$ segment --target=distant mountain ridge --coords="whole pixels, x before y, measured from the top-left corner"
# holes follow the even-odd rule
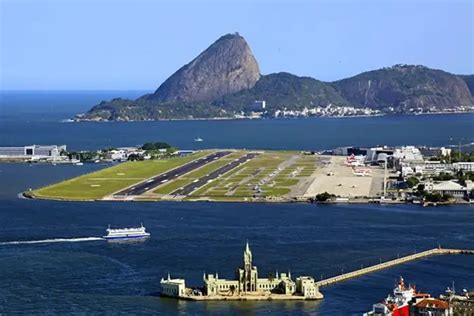
[[[342,106],[347,106],[351,104],[338,93],[334,87],[327,83],[308,77],[299,77],[289,73],[281,72],[262,76],[253,88],[240,91],[234,94],[226,95],[219,99],[213,102],[213,105],[228,110],[241,111],[245,111],[247,106],[252,104],[256,100],[265,100],[267,104],[266,110],[276,111],[284,108],[288,109],[301,110],[306,107],[326,106],[330,104]]]
[[[441,109],[446,109],[456,106],[472,106],[473,102],[471,92],[463,79],[455,75],[439,70],[431,69],[427,67],[419,65],[397,65],[381,69],[362,73],[353,77],[331,83],[341,94],[345,98],[354,106],[374,108],[382,109],[393,108],[402,113],[411,108],[422,108],[433,107]]]
[[[474,75],[459,76],[418,65],[397,65],[362,73],[353,77],[332,82],[324,82],[308,77],[300,77],[284,72],[261,76],[258,64],[250,48],[243,37],[236,33],[224,35],[189,63],[182,67],[167,79],[154,93],[145,95],[135,100],[116,99],[101,102],[86,113],[76,116],[80,120],[110,120],[114,121],[207,118],[234,117],[254,110],[250,105],[259,100],[266,100],[265,114],[272,116],[276,111],[287,110],[299,111],[310,108],[334,106],[341,107],[367,108],[387,113],[411,113],[415,109],[423,111],[438,111],[462,109],[474,109],[473,93]]]
[[[463,79],[465,82],[467,86],[470,91],[472,96],[474,97],[474,75],[459,75],[459,77]]]

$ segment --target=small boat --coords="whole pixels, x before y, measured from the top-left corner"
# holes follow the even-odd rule
[[[82,162],[78,162],[74,164],[77,166],[81,166],[84,164]]]
[[[142,223],[140,227],[132,228],[118,228],[114,229],[110,228],[110,224],[106,231],[107,235],[102,237],[105,239],[108,240],[125,240],[138,239],[142,239],[150,237],[150,233],[146,232],[145,228]]]
[[[193,140],[196,142],[201,142],[204,140],[202,138],[198,137]]]

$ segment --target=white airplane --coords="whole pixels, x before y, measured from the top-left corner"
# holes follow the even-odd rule
[[[367,168],[353,168],[353,174],[357,176],[371,176],[371,170]]]
[[[364,164],[365,157],[361,155],[360,156],[356,156],[353,154],[352,154],[346,158],[345,165],[354,167],[355,166],[363,166]]]

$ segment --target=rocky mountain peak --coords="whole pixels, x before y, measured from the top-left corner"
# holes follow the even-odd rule
[[[324,82],[308,77],[300,77],[287,73],[280,73],[261,76],[257,62],[244,38],[237,33],[222,36],[194,59],[174,73],[152,94],[145,95],[135,100],[115,99],[99,103],[86,113],[77,115],[78,120],[94,120],[121,121],[184,118],[235,117],[251,110],[256,100],[266,100],[267,115],[271,116],[279,110],[302,110],[331,105],[373,109],[388,113],[438,112],[443,111],[458,112],[472,111],[474,107],[474,75],[457,76],[441,70],[433,69],[420,65],[411,65],[401,64],[365,72],[352,77],[332,82]]]
[[[426,109],[448,109],[461,106],[473,106],[472,97],[467,85],[462,78],[444,71],[430,68],[420,65],[412,65],[401,64],[362,73],[353,77],[332,83],[346,99],[353,105],[380,109],[389,108],[394,108],[401,112],[405,112],[411,109],[421,108]]]
[[[149,99],[164,102],[191,102],[210,101],[225,95],[243,90],[252,88],[259,79],[260,75],[258,64],[250,48],[244,38],[237,33],[225,35],[221,37],[200,54],[193,60],[178,70],[170,77],[156,90],[154,94],[148,96]]]

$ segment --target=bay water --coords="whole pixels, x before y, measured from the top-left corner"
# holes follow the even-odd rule
[[[233,278],[235,268],[241,265],[245,241],[249,241],[261,277],[290,270],[293,276],[312,275],[317,280],[436,246],[474,249],[474,207],[458,206],[427,208],[410,205],[335,205],[325,206],[305,204],[171,203],[62,202],[20,199],[17,193],[105,167],[99,164],[87,164],[83,166],[34,164],[0,164],[0,313],[10,314],[43,313],[58,314],[71,313],[202,314],[285,314],[359,315],[388,295],[400,275],[423,291],[439,295],[454,281],[457,289],[474,289],[474,256],[435,256],[412,262],[321,289],[325,297],[322,301],[293,302],[187,302],[157,297],[160,279],[170,273],[172,277],[184,277],[190,287],[202,285],[202,274],[218,272],[220,277]],[[265,120],[132,122],[126,123],[62,123],[61,120],[85,110],[100,100],[117,96],[136,97],[144,92],[11,92],[2,94],[0,113],[0,146],[34,144],[65,144],[76,150],[140,144],[147,141],[166,141],[181,148],[249,148],[317,150],[345,145],[407,144],[450,145],[461,139],[466,143],[474,141],[473,114],[371,117],[335,119],[331,118]],[[100,239],[108,225],[119,227],[138,225],[143,222],[153,237],[143,243],[112,244]],[[201,144],[192,140],[198,136],[205,140]]]

